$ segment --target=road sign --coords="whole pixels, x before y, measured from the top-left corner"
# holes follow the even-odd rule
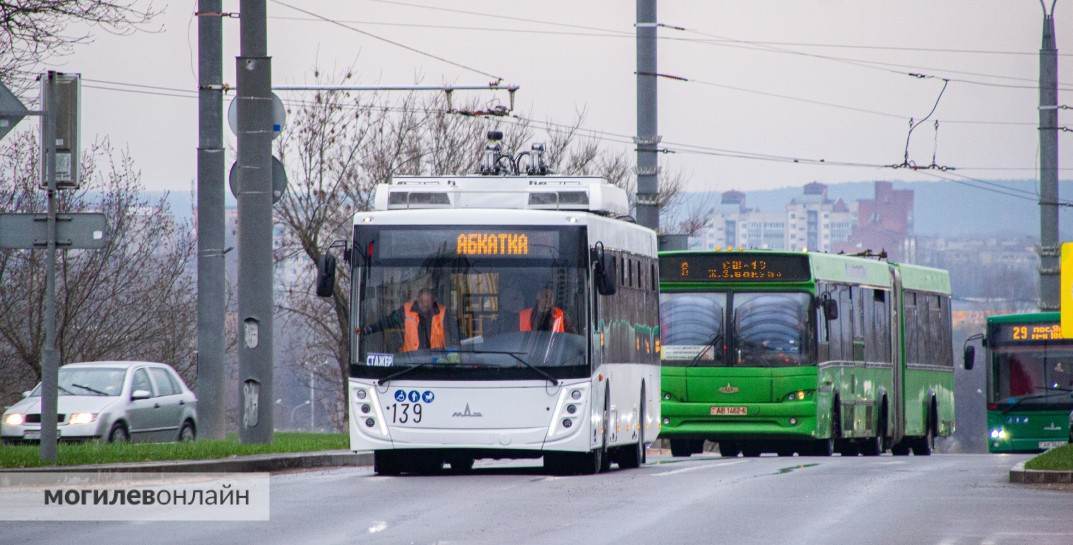
[[[13,129],[16,124],[23,119],[28,112],[27,108],[21,102],[7,87],[0,83],[0,140]]]
[[[56,232],[58,249],[100,249],[106,247],[110,238],[109,229],[106,216],[100,213],[57,214]],[[45,248],[47,244],[47,214],[14,214],[0,214],[0,248],[11,249],[24,249]]]
[[[273,139],[279,136],[286,121],[286,111],[283,103],[279,96],[272,92]],[[227,113],[227,120],[232,133],[237,135],[237,127],[238,117],[237,106],[238,98],[236,97],[230,102]]]
[[[287,188],[288,182],[284,166],[277,158],[272,157],[272,192],[273,204],[276,204],[281,199]],[[237,163],[233,163],[229,171],[229,185],[231,192],[234,197],[238,198],[238,186]]]

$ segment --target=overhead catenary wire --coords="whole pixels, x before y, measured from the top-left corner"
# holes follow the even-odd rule
[[[853,161],[757,152],[701,145],[682,142],[664,141],[663,152],[802,165],[878,169],[889,169],[892,165],[878,162]],[[565,133],[569,132],[600,141],[622,145],[635,145],[632,135],[545,120],[539,120],[518,114],[503,118],[496,118],[497,122],[512,124],[524,123],[541,126],[549,132]],[[110,85],[83,84],[88,88],[112,92],[118,92],[196,100],[196,92],[174,87],[107,80],[92,80]],[[918,171],[932,177],[1014,198],[1036,201],[1038,197],[1034,193],[951,172],[940,175],[934,172]],[[451,115],[465,115],[465,112],[428,108],[367,106],[368,110],[392,112],[414,112]],[[958,167],[957,171],[980,170],[1011,170],[1032,171],[1035,167]],[[285,104],[291,106],[321,106],[327,104],[293,99],[283,99]],[[1073,206],[1073,202],[1059,201],[1058,206]],[[128,86],[134,88],[125,89],[118,86]],[[1059,170],[1073,170],[1073,168],[1063,168]],[[343,105],[350,108],[356,106]]]
[[[664,27],[700,36],[706,39],[696,39],[668,36],[659,39],[701,43],[717,46],[733,47],[808,57],[847,64],[869,69],[885,71],[894,74],[925,78],[947,79],[954,82],[987,87],[1030,89],[1038,89],[1038,83],[1031,85],[1021,85],[991,82],[951,77],[952,74],[1016,81],[1035,82],[1034,78],[929,67],[909,64],[893,63],[807,52],[767,44],[761,41],[740,39],[674,25],[660,25]],[[376,3],[396,5],[421,9],[545,25],[598,32],[605,36],[627,38],[636,38],[634,33],[619,29],[567,23],[555,21],[505,15],[453,8],[449,8],[396,0],[367,0]],[[1073,91],[1073,88],[1059,87],[1063,91]]]
[[[503,82],[504,78],[488,71],[482,70],[412,46],[363,30],[317,13],[281,0],[269,0],[274,3],[280,5],[351,31],[432,59],[478,74],[491,78],[497,82]]]

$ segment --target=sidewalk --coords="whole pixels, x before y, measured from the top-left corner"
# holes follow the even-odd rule
[[[285,470],[330,467],[367,466],[372,464],[373,456],[368,452],[357,453],[347,450],[252,455],[204,460],[185,460],[58,466],[0,469],[0,473],[55,472],[199,472],[203,473],[216,472],[272,472]]]
[[[1009,475],[1009,481],[1012,483],[1073,483],[1073,471],[1039,470],[1025,470],[1023,461],[1011,468]]]

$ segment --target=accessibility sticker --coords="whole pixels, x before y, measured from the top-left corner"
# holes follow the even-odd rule
[[[432,403],[435,398],[434,392],[427,390],[422,393],[421,398],[424,403]]]
[[[394,397],[397,402],[405,402],[407,398],[406,392],[401,389],[395,391]]]
[[[421,398],[421,393],[416,390],[411,390],[408,395],[409,399],[410,402],[415,403],[419,402]]]

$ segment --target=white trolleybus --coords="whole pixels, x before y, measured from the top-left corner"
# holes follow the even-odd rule
[[[656,233],[631,222],[625,192],[598,178],[511,174],[503,175],[424,177],[398,177],[376,189],[374,210],[354,215],[353,242],[344,255],[351,270],[351,352],[349,390],[350,449],[373,452],[378,474],[423,473],[470,470],[476,458],[543,458],[546,470],[559,474],[601,472],[616,462],[621,469],[643,464],[646,447],[659,433],[660,392],[657,249]],[[318,295],[331,295],[336,260],[328,255],[319,261]]]

